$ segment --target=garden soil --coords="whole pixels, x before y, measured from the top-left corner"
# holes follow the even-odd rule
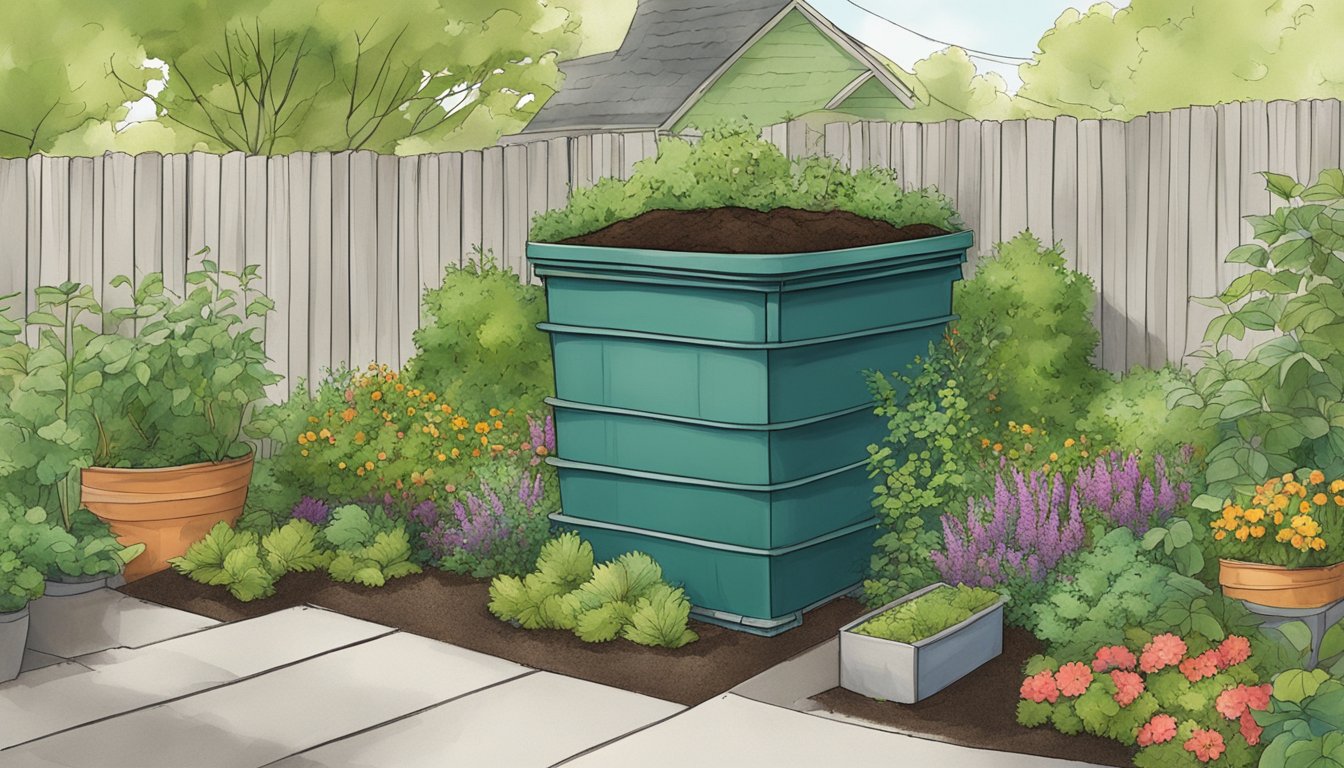
[[[751,677],[836,635],[838,628],[866,612],[856,600],[840,599],[807,613],[803,625],[774,638],[763,638],[693,621],[691,626],[701,639],[678,650],[649,648],[623,640],[589,645],[568,632],[518,629],[488,613],[488,583],[436,571],[394,580],[383,588],[371,589],[334,583],[324,572],[288,574],[278,582],[275,596],[246,603],[236,601],[221,588],[201,585],[169,569],[131,583],[120,590],[128,595],[228,622],[308,604],[517,662],[526,666],[604,684],[691,706],[715,697]]]
[[[1005,627],[1004,649],[1000,656],[932,697],[912,705],[877,700],[837,687],[813,698],[827,710],[891,727],[904,732],[929,735],[941,740],[963,745],[1115,766],[1132,766],[1134,750],[1111,740],[1086,734],[1067,736],[1045,726],[1029,729],[1016,723],[1016,705],[1020,697],[1021,670],[1028,658],[1043,651],[1043,645],[1027,631]]]
[[[898,228],[889,223],[865,218],[843,211],[807,211],[791,208],[779,208],[766,212],[737,207],[689,211],[654,210],[590,233],[561,241],[566,244],[689,252],[779,254],[812,252],[850,248],[924,238],[947,234],[945,230],[926,224],[915,224]]]

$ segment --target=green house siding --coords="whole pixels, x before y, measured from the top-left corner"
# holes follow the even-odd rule
[[[704,128],[725,120],[745,118],[755,125],[768,125],[821,108],[867,68],[815,27],[800,11],[791,12],[752,46],[714,83],[673,127],[674,132],[689,127]],[[887,94],[890,100],[899,106],[899,101]]]
[[[854,115],[868,120],[901,120],[901,114],[909,111],[888,89],[875,79],[871,79],[864,83],[852,94],[837,106],[836,111]]]

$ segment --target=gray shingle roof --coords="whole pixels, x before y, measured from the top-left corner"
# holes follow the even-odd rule
[[[629,31],[619,51],[572,60],[559,65],[566,78],[560,90],[545,103],[523,132],[528,134],[562,130],[592,128],[613,129],[654,128],[661,125],[726,61],[790,2],[781,0],[641,0]]]

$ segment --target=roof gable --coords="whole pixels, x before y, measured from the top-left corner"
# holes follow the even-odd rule
[[[560,89],[542,107],[523,132],[527,134],[567,131],[656,129],[671,126],[757,40],[790,11],[796,9],[862,63],[881,72],[874,73],[899,99],[908,100],[911,92],[862,46],[799,0],[734,0],[730,3],[707,0],[641,0],[630,29],[618,51],[561,63],[565,79]]]

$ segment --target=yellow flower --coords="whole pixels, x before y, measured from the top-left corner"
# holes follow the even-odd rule
[[[1246,511],[1244,516],[1247,522],[1254,523],[1258,522],[1264,518],[1265,514],[1264,510],[1259,508],[1253,508]]]
[[[357,414],[356,410],[352,408],[347,408],[341,415],[343,420],[348,423],[354,419]]]
[[[1008,425],[1009,430],[1013,432],[1017,432],[1018,428],[1017,424],[1013,421],[1009,421],[1007,427]]]
[[[492,417],[497,417],[501,415],[501,411],[496,408],[491,408],[489,411],[489,415]]]
[[[309,455],[309,451],[307,449],[303,449],[302,451],[301,449],[301,455],[305,457]]]
[[[486,422],[482,421],[477,423],[474,428],[474,431],[482,435],[487,434],[490,430],[490,425]]]
[[[318,418],[314,416],[309,416],[307,420],[309,424],[315,424],[319,422]]]
[[[324,428],[319,432],[319,437],[324,439],[331,438],[332,434],[329,429]]]
[[[362,476],[365,474],[365,468],[363,467],[359,467],[361,468],[357,468],[357,475]]]
[[[987,438],[982,438],[981,443],[982,448],[988,447],[991,445],[991,441]]]
[[[1292,473],[1285,473],[1281,478],[1284,483],[1288,483],[1292,482],[1294,478]]]
[[[1304,550],[1305,538],[1299,534],[1293,534],[1290,543],[1295,548]]]
[[[1286,543],[1293,537],[1294,533],[1291,529],[1281,529],[1276,536],[1277,542]]]
[[[441,452],[436,454],[436,459],[440,462],[446,461],[447,455]]]
[[[364,465],[364,469],[370,470],[374,469],[375,465],[373,461],[366,461]]]
[[[1075,444],[1075,440],[1073,438],[1069,438],[1065,440],[1064,445],[1065,448],[1070,448]]]
[[[1234,535],[1240,541],[1246,541],[1249,535],[1249,527],[1242,526],[1237,529]]]
[[[493,425],[495,429],[503,429],[503,425],[502,421],[498,420],[496,420]]]
[[[1027,435],[1033,434],[1034,428],[1028,424],[1024,424],[1021,428],[1023,433]]]
[[[1326,547],[1326,543],[1324,539],[1318,537],[1313,540],[1310,545],[1313,550],[1320,551]]]
[[[1261,538],[1265,535],[1266,531],[1265,527],[1257,525],[1258,526],[1251,526],[1250,531],[1250,536],[1253,538]]]
[[[382,452],[380,451],[377,455],[378,460],[383,461],[387,460],[387,456],[386,452]]]
[[[338,463],[338,468],[342,470],[346,469],[348,467],[347,466],[346,462],[342,461]]]
[[[1305,501],[1300,502],[1298,507],[1300,513],[1305,514],[1309,513],[1311,511],[1311,507],[1310,503],[1304,500]]]
[[[1319,470],[1312,470],[1309,475],[1309,482],[1313,484],[1319,484],[1325,481],[1325,474]]]
[[[354,442],[357,444],[363,444],[366,440],[366,434],[362,431],[357,431],[354,436]]]
[[[317,436],[313,431],[308,431],[305,436],[309,442],[313,442],[317,440]]]
[[[1089,456],[1089,452],[1086,450],[1082,450],[1081,452],[1080,450],[1080,455],[1085,458]]]
[[[413,407],[408,407],[407,410],[407,415],[410,416],[414,416],[417,410]]]
[[[1333,493],[1339,493],[1344,490],[1344,479],[1335,479],[1330,485],[1330,491]]]
[[[405,388],[404,384],[398,383],[395,386],[395,390],[398,392],[402,392]]]
[[[1003,447],[1001,443],[995,443],[993,446],[993,450],[997,452],[1001,452]]]
[[[456,459],[460,457],[461,453],[459,449],[455,447],[451,449],[450,453],[452,458]]]
[[[1339,506],[1344,506],[1344,496],[1339,495],[1335,495],[1333,498],[1335,504]]]
[[[1273,519],[1275,525],[1281,525],[1284,519],[1284,512],[1275,510],[1274,514]]]
[[[1214,533],[1214,539],[1218,541],[1223,541],[1226,537],[1226,532],[1221,530]]]
[[[381,400],[383,395],[382,391],[375,390],[370,396],[372,400],[377,401]]]
[[[298,444],[303,445],[308,442],[306,435],[300,434],[297,439]]]
[[[480,437],[480,441],[481,445],[488,445],[489,443],[489,439],[485,436],[483,435]]]
[[[1271,506],[1281,510],[1287,508],[1288,502],[1288,497],[1282,494],[1278,494],[1273,497],[1273,500]]]

